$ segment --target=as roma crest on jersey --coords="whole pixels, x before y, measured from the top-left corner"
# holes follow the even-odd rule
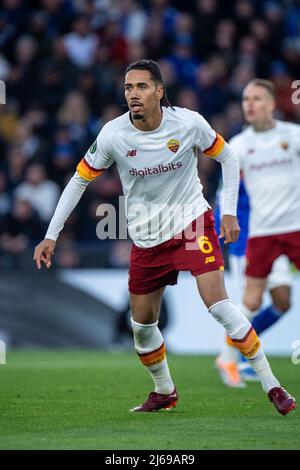
[[[281,145],[281,146],[284,150],[288,150],[289,146],[289,143],[286,141],[282,141],[280,145]]]
[[[167,143],[167,147],[174,153],[176,153],[178,151],[179,147],[179,140],[175,139],[170,139]]]

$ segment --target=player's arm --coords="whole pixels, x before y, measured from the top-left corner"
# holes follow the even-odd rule
[[[47,268],[51,268],[51,260],[54,253],[57,238],[64,226],[65,222],[80,200],[89,182],[80,176],[80,174],[76,171],[75,175],[70,179],[61,196],[58,203],[54,214],[51,220],[44,240],[35,247],[33,258],[39,270],[41,266],[43,262]]]
[[[47,268],[51,268],[51,261],[55,248],[57,239],[64,226],[67,219],[77,205],[88,185],[94,179],[102,174],[105,169],[112,165],[114,161],[109,152],[109,148],[106,137],[107,132],[103,128],[94,144],[90,148],[86,155],[80,162],[77,167],[76,172],[65,188],[59,200],[55,211],[50,223],[44,240],[35,247],[33,259],[40,270],[43,262]]]
[[[222,168],[224,199],[223,215],[221,220],[220,229],[220,238],[224,238],[224,243],[231,243],[238,240],[240,229],[236,215],[237,213],[237,203],[240,179],[239,161],[236,154],[228,143],[226,143],[222,136],[216,133],[202,116],[199,115],[199,138],[198,145],[203,153],[208,157],[213,158],[221,164]]]
[[[221,135],[217,134],[211,146],[204,150],[204,154],[216,160],[221,164],[222,168],[224,204],[220,227],[220,238],[224,238],[224,244],[236,242],[239,236],[240,229],[236,215],[237,213],[237,203],[240,178],[240,173],[238,157],[230,146],[230,145],[226,143]]]

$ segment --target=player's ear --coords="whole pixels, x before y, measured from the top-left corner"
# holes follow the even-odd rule
[[[162,85],[158,85],[157,87],[156,94],[157,99],[159,102],[162,98],[164,93],[164,87]]]
[[[276,108],[276,103],[274,98],[270,96],[269,99],[269,101],[268,106],[271,112],[274,112]]]
[[[274,99],[272,99],[271,106],[272,112],[274,112],[276,108],[276,103]]]

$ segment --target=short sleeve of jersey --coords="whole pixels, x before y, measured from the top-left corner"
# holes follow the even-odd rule
[[[225,142],[222,136],[217,133],[211,127],[205,119],[199,113],[194,113],[196,121],[196,146],[205,154],[210,157],[215,157],[219,155],[225,146]]]
[[[113,151],[111,142],[112,134],[112,130],[108,123],[103,127],[94,143],[91,146],[86,153],[84,157],[77,166],[77,171],[81,177],[87,181],[91,181],[101,174],[114,163]]]

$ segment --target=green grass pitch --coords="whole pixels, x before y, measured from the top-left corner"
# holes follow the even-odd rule
[[[152,389],[152,382],[134,353],[106,353],[94,351],[12,351],[7,354],[7,364],[0,366],[0,449],[78,449],[135,450],[258,449],[300,449],[300,408],[296,409],[286,417],[280,415],[262,392],[260,384],[250,383],[246,389],[233,390],[225,388],[213,368],[213,358],[198,356],[177,356],[169,354],[169,363],[180,397],[177,407],[171,411],[160,411],[156,413],[130,413],[129,409],[143,401]],[[284,386],[300,400],[300,366],[292,365],[290,358],[270,358],[271,365]]]

